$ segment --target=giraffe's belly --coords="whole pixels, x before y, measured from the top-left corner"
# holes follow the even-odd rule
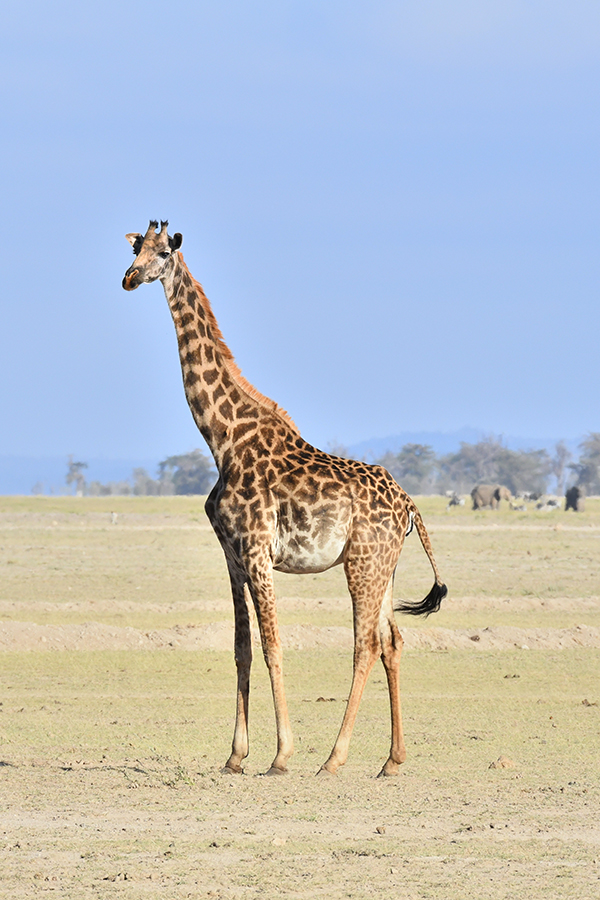
[[[280,561],[274,564],[274,568],[278,571],[290,574],[307,574],[323,572],[337,565],[342,563],[344,544],[342,544],[338,553],[304,555],[300,554],[294,555],[288,555]]]
[[[273,549],[273,566],[278,571],[293,574],[305,574],[323,572],[342,562],[344,549],[348,538],[346,527],[340,527],[336,529],[314,534],[292,529],[288,531],[279,532],[274,542]]]

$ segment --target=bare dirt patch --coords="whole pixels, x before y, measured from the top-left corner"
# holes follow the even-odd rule
[[[233,646],[233,624],[229,622],[216,622],[205,625],[183,625],[146,631],[126,626],[120,627],[91,622],[81,624],[43,625],[27,622],[0,622],[0,650],[25,651],[120,650],[166,650],[176,648],[187,650],[231,650]],[[561,649],[583,647],[600,649],[600,628],[584,625],[561,629],[500,626],[468,629],[428,628],[401,628],[406,650],[510,650]],[[353,645],[352,631],[349,627],[302,625],[281,625],[281,636],[284,649],[351,649]],[[261,646],[258,631],[254,628],[253,635],[255,647]]]
[[[375,672],[363,701],[348,765],[335,778],[314,777],[339,724],[348,683],[347,653],[299,651],[287,653],[289,699],[297,749],[286,778],[262,778],[274,748],[269,691],[262,668],[257,669],[252,704],[251,751],[245,776],[220,775],[230,736],[234,675],[229,652],[168,653],[90,652],[0,654],[4,700],[0,714],[2,803],[0,814],[0,896],[19,900],[50,891],[67,898],[113,897],[316,897],[489,898],[594,898],[600,879],[599,785],[596,750],[600,721],[595,703],[599,653],[589,650],[521,654],[407,653],[403,676],[408,759],[397,779],[375,779],[387,746],[387,703],[383,672]],[[512,761],[512,767],[489,768],[503,756]]]

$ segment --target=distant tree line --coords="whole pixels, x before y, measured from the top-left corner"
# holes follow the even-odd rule
[[[207,494],[217,479],[217,472],[211,459],[200,450],[196,449],[188,453],[168,457],[159,463],[156,479],[152,477],[144,468],[134,468],[131,479],[103,484],[98,481],[92,481],[84,486],[82,493],[92,496],[125,495],[150,496],[173,495]],[[71,483],[69,479],[71,472],[67,476],[67,483]]]
[[[567,487],[575,485],[584,488],[587,494],[600,494],[600,433],[592,432],[579,444],[580,458],[573,462],[573,456],[563,441],[557,442],[552,453],[543,450],[511,450],[497,437],[491,436],[473,444],[462,442],[458,451],[438,456],[429,445],[405,444],[398,453],[388,452],[375,461],[386,468],[409,494],[444,494],[449,491],[468,493],[479,483],[503,484],[515,495],[521,492],[547,493],[550,489],[561,496]]]
[[[543,450],[510,450],[499,438],[491,436],[473,444],[462,442],[458,451],[438,456],[431,446],[413,443],[405,444],[398,453],[388,452],[374,462],[384,466],[409,494],[444,494],[452,490],[459,494],[470,492],[473,486],[480,483],[503,484],[515,495],[523,491],[544,494],[550,489],[561,496],[566,488],[574,485],[584,488],[587,494],[600,494],[600,433],[590,432],[579,446],[580,456],[576,462],[563,441],[556,443],[553,453]],[[98,481],[86,482],[83,471],[88,465],[69,457],[66,483],[80,495],[98,496],[117,495],[174,495],[207,494],[216,480],[217,472],[211,459],[199,449],[187,453],[168,457],[159,463],[156,479],[143,468],[134,469],[130,480],[102,484]],[[349,456],[343,445],[336,444],[328,450],[338,456]]]

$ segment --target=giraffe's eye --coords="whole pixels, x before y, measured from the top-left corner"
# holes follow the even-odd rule
[[[164,251],[160,253],[159,252],[159,256],[164,259],[168,258],[170,255],[170,251]]]

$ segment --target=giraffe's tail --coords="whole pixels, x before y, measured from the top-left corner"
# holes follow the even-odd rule
[[[422,601],[413,603],[397,601],[393,604],[395,610],[411,615],[422,615],[427,616],[439,610],[442,601],[447,595],[448,591],[447,587],[442,581],[435,561],[429,536],[417,507],[412,502],[409,511],[420,538],[423,547],[428,557],[434,573],[435,579],[434,585],[428,594]]]

